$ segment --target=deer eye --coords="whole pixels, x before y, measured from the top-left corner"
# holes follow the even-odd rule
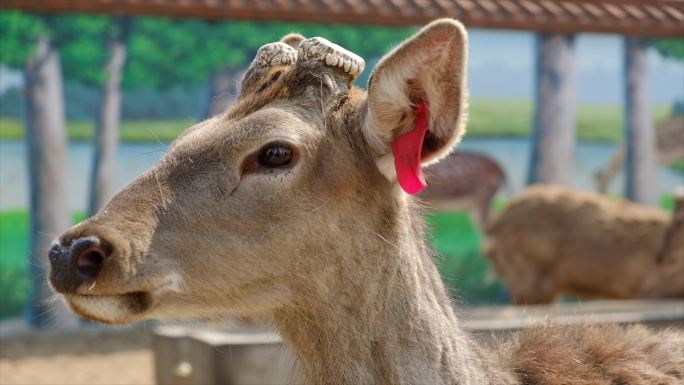
[[[284,167],[290,164],[293,158],[293,150],[288,146],[281,144],[271,144],[261,150],[258,157],[258,162],[260,166],[268,168],[275,168]]]

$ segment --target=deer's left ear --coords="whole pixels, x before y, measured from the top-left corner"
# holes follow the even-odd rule
[[[388,54],[378,63],[369,80],[367,113],[364,130],[367,140],[379,155],[378,167],[392,181],[395,177],[406,193],[415,194],[425,186],[420,167],[434,162],[448,154],[463,134],[465,130],[467,92],[465,86],[467,50],[467,35],[463,26],[455,20],[442,19],[431,23]]]

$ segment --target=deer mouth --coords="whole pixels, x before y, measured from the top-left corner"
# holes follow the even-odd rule
[[[113,324],[128,323],[142,318],[142,315],[152,307],[152,296],[150,292],[142,291],[127,292],[129,293],[103,295],[85,294],[65,294],[64,298],[71,309],[82,317],[100,322]]]
[[[155,313],[166,299],[184,292],[183,281],[178,273],[173,272],[154,280],[148,281],[142,285],[134,285],[111,292],[111,288],[99,287],[94,283],[89,287],[82,285],[73,292],[64,292],[60,293],[71,310],[82,317],[103,323],[116,324],[130,323],[150,318],[151,313]]]

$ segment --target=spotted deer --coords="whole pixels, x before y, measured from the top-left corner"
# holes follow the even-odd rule
[[[418,194],[419,198],[425,201],[430,208],[463,211],[468,213],[473,223],[481,229],[485,228],[489,219],[492,202],[497,192],[506,182],[505,173],[497,161],[483,154],[463,151],[455,151],[437,163],[429,166],[425,171],[427,187]]]
[[[678,197],[674,215],[655,208],[553,185],[534,185],[510,201],[505,210],[492,223],[486,231],[483,252],[490,260],[496,272],[505,282],[510,292],[512,301],[517,304],[541,304],[550,302],[562,295],[584,298],[599,298],[618,299],[684,297],[684,200],[684,195]]]
[[[626,383],[677,383],[684,379],[684,336],[672,331],[655,333],[643,328],[539,328],[522,333],[516,341],[491,350],[478,346],[461,328],[424,239],[423,220],[411,195],[425,186],[421,168],[445,156],[464,134],[466,103],[466,33],[461,23],[445,19],[432,22],[389,53],[375,67],[366,91],[351,85],[365,65],[360,57],[326,40],[292,35],[261,47],[244,78],[239,98],[225,113],[189,128],[173,143],[161,161],[122,190],[100,212],[62,234],[49,249],[51,285],[77,314],[106,323],[129,323],[144,319],[251,314],[271,320],[295,354],[309,384],[511,384]]]

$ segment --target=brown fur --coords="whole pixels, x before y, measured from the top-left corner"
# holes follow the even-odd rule
[[[684,340],[681,333],[670,331],[653,332],[642,326],[635,326],[624,328],[612,325],[586,327],[557,327],[552,329],[537,327],[523,331],[513,342],[501,345],[499,352],[503,365],[519,378],[520,384],[577,385],[613,385],[617,384],[640,385],[663,384],[672,385],[684,383]]]
[[[493,264],[496,271],[506,282],[514,302],[519,304],[548,303],[563,294],[586,298],[612,298],[616,299],[670,297],[684,297],[684,227],[662,210],[551,185],[538,185],[529,188],[510,202],[507,208],[488,229],[484,251]]]
[[[298,62],[272,81],[272,70],[260,68],[266,78],[247,73],[239,102],[224,115],[196,125],[181,136],[158,165],[126,187],[100,213],[69,230],[57,240],[66,247],[80,236],[97,237],[113,247],[96,279],[72,290],[61,290],[66,300],[80,314],[111,323],[133,322],[142,319],[225,315],[229,313],[263,317],[272,321],[300,360],[309,384],[534,384],[518,374],[527,367],[526,350],[536,351],[524,336],[511,352],[524,360],[491,354],[481,349],[461,330],[424,238],[423,222],[412,199],[400,191],[388,168],[381,171],[382,159],[391,159],[390,140],[408,127],[387,125],[391,109],[409,123],[413,118],[412,101],[406,94],[400,101],[384,100],[382,94],[392,89],[427,98],[433,114],[447,108],[431,121],[427,163],[448,153],[463,132],[466,33],[458,22],[442,20],[429,25],[385,59],[374,72],[369,92],[351,87],[349,77],[318,62]],[[290,166],[274,169],[263,168],[253,163],[263,147],[275,142],[287,142],[296,155]],[[632,365],[634,374],[661,370],[642,357],[633,354],[625,364]],[[561,336],[556,340],[561,347],[573,342]],[[60,287],[60,276],[50,275],[54,287]],[[662,359],[676,364],[682,355],[676,355]],[[549,362],[549,370],[564,365],[564,361]],[[663,378],[681,378],[680,373],[662,373]],[[597,365],[585,370],[606,371]],[[618,335],[614,345],[624,346]],[[542,346],[537,353],[552,349]],[[590,372],[577,374],[592,378]]]

